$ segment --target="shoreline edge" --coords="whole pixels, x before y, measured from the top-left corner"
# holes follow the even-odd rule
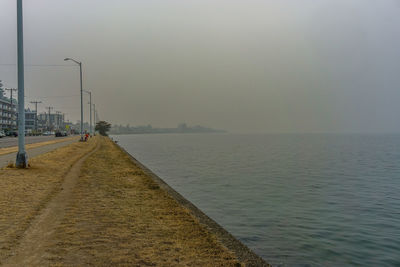
[[[193,204],[170,186],[162,179],[139,161],[120,145],[111,138],[110,138],[113,144],[119,149],[128,155],[132,162],[143,170],[143,172],[147,175],[171,196],[179,204],[188,210],[192,216],[193,216],[203,225],[204,225],[209,232],[215,235],[220,242],[237,257],[239,261],[243,263],[247,266],[273,266],[271,265],[236,238],[230,233]]]

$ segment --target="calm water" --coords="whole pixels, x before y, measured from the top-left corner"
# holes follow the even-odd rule
[[[136,135],[114,136],[130,153],[156,173],[175,189],[239,239],[272,264],[287,266],[329,266],[334,264],[368,266],[400,266],[400,135],[246,135],[224,134],[200,134],[186,135],[173,134],[169,135]]]

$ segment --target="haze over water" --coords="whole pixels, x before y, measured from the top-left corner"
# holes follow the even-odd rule
[[[129,0],[24,0],[25,107],[34,108],[32,101],[40,101],[39,113],[46,111],[45,107],[53,107],[74,122],[81,119],[79,68],[74,64],[62,60],[68,56],[83,62],[83,90],[92,91],[99,118],[113,124],[150,125],[156,127],[172,127],[183,122],[236,132],[291,133],[284,135],[276,134],[142,135],[117,137],[125,148],[200,208],[271,263],[287,265],[354,265],[387,266],[400,265],[400,135],[382,133],[400,133],[400,15],[400,0],[161,0],[133,1]],[[0,78],[6,88],[17,88],[16,63],[16,0],[0,0]],[[88,95],[84,94],[84,121],[89,121]],[[298,133],[381,133],[377,134],[302,134]]]
[[[35,108],[29,101],[39,100],[43,102],[39,107],[40,113],[49,105],[61,111],[72,121],[80,120],[79,69],[74,63],[62,61],[67,56],[83,62],[84,89],[92,92],[100,118],[114,124],[149,125],[160,127],[172,127],[183,122],[236,132],[315,133],[336,132],[400,132],[399,114],[400,84],[400,5],[398,0],[153,0],[143,1],[121,0],[24,0],[26,84],[26,105]],[[0,77],[6,88],[16,87],[16,0],[0,0],[2,19],[0,29]],[[85,103],[84,121],[88,121],[88,107]]]
[[[167,135],[127,135],[114,137],[130,153],[156,173],[170,185],[269,262],[274,265],[295,266],[321,266],[344,265],[371,266],[400,266],[400,166],[400,135],[343,135],[313,134],[297,135],[193,134],[189,135],[171,134]]]

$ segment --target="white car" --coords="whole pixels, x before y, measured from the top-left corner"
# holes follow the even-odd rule
[[[0,138],[7,136],[6,135],[4,131],[2,130],[0,130]]]

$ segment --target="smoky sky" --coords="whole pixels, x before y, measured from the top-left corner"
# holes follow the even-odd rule
[[[243,132],[400,132],[400,1],[396,0],[367,1],[363,0],[191,0],[24,0],[24,23],[26,78],[26,105],[32,108],[31,100],[40,100],[39,111],[48,106],[65,113],[71,121],[79,120],[79,69],[72,64],[62,60],[66,57],[72,57],[83,62],[84,78],[84,90],[91,90],[101,118],[115,124],[146,125],[165,127],[174,126],[181,122]],[[0,0],[1,21],[0,28],[0,78],[7,88],[16,86],[16,0]],[[85,118],[88,113],[87,96],[85,96]]]

